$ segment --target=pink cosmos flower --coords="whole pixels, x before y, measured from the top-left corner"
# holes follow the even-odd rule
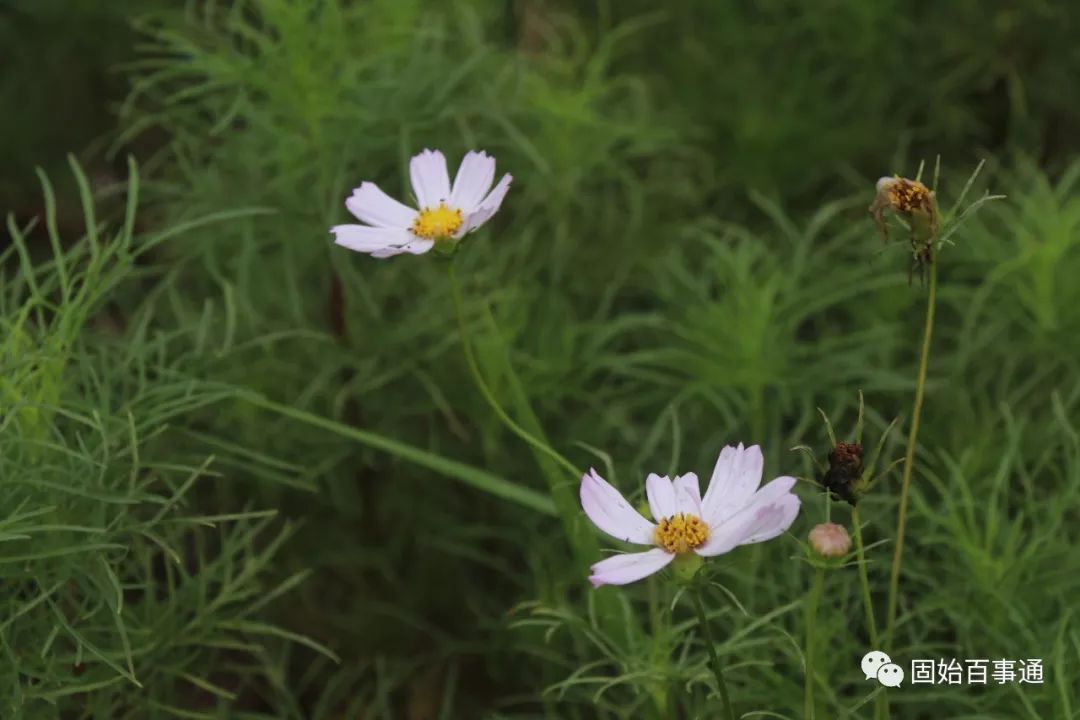
[[[773,539],[788,529],[799,511],[800,500],[792,491],[796,478],[780,476],[759,489],[763,470],[763,457],[759,446],[723,447],[716,464],[708,488],[702,499],[698,478],[693,472],[671,479],[651,473],[646,480],[646,490],[651,513],[656,522],[651,522],[637,512],[619,492],[592,469],[581,479],[580,496],[584,512],[598,528],[618,540],[655,547],[645,552],[619,554],[592,565],[590,580],[594,587],[628,584],[663,569],[680,554],[694,553],[704,558],[724,554],[739,546]]]
[[[495,173],[495,159],[484,152],[471,151],[465,155],[451,186],[445,156],[440,151],[424,150],[410,160],[410,175],[418,209],[411,208],[390,197],[372,182],[363,182],[345,202],[347,209],[366,225],[340,225],[331,228],[336,243],[352,250],[369,254],[377,258],[386,258],[403,253],[422,254],[431,250],[439,240],[456,242],[488,221],[499,208],[510,186],[512,176],[506,173],[492,190]]]

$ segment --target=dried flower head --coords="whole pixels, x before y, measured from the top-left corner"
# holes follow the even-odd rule
[[[857,420],[849,441],[839,440],[826,413],[819,408],[828,440],[828,449],[823,459],[809,446],[800,445],[791,449],[804,453],[813,463],[816,470],[813,481],[833,498],[847,503],[854,507],[879,479],[893,468],[898,461],[889,464],[881,472],[876,468],[885,444],[896,422],[889,423],[875,445],[870,446],[868,453],[862,444],[864,421],[864,399],[860,391]]]
[[[887,209],[907,220],[911,232],[910,239],[915,266],[921,269],[933,262],[934,245],[939,233],[939,220],[935,193],[920,181],[895,176],[880,178],[876,185],[876,195],[869,211],[882,237],[883,242],[888,242],[888,232],[884,214]]]
[[[808,538],[811,548],[819,555],[825,558],[842,558],[850,552],[852,545],[851,539],[847,531],[843,526],[833,523],[822,523],[814,527],[810,532]]]
[[[862,445],[856,442],[841,442],[836,443],[828,455],[828,467],[822,479],[822,485],[837,498],[855,506],[859,491],[858,485],[863,472],[863,455],[864,451]]]

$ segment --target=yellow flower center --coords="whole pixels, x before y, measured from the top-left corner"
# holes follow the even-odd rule
[[[461,226],[463,222],[462,210],[449,208],[445,203],[440,203],[437,207],[422,209],[413,222],[411,230],[413,234],[419,237],[432,240],[444,239],[453,235]]]
[[[682,554],[689,552],[705,543],[709,536],[709,528],[702,520],[695,516],[680,513],[660,521],[654,532],[654,543],[669,552]]]
[[[932,206],[931,201],[931,192],[923,183],[902,178],[897,178],[895,182],[891,184],[888,190],[889,201],[892,206],[901,212],[909,214],[916,210],[929,211]]]

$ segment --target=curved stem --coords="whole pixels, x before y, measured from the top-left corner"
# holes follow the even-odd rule
[[[486,471],[439,455],[423,449],[284,404],[273,401],[254,391],[242,392],[238,397],[256,407],[262,408],[299,422],[328,431],[457,480],[484,492],[519,504],[530,509],[547,515],[558,516],[557,508],[551,498],[539,492]]]
[[[465,322],[460,290],[455,270],[455,264],[453,258],[448,265],[448,271],[453,302],[466,361],[474,381],[485,400],[501,421],[513,432],[535,449],[546,454],[575,477],[580,477],[580,470],[555,450],[529,433],[511,418],[500,405],[481,374],[469,338]]]
[[[804,720],[815,720],[815,711],[813,695],[814,675],[815,636],[817,613],[822,591],[824,576],[823,568],[817,568],[810,596],[807,605],[805,622],[806,626],[804,687]]]
[[[937,277],[937,259],[931,244],[929,263],[930,267],[930,278],[923,341],[911,423],[903,469],[895,548],[891,569],[888,602],[885,643],[885,652],[891,652],[894,636],[898,590],[904,543],[908,501],[925,388],[935,314]]]
[[[737,720],[735,715],[723,674],[723,669],[711,635],[700,588],[696,588],[691,591],[703,638],[708,650],[713,670],[719,689],[727,720]]]

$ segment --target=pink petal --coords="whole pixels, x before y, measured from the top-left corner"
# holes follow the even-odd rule
[[[448,200],[450,193],[450,185],[445,156],[438,150],[433,151],[426,149],[412,158],[410,162],[410,174],[414,193],[421,209],[437,207],[440,203]]]
[[[702,514],[699,481],[696,473],[688,473],[681,476],[677,476],[673,482],[676,498],[677,512],[693,515],[700,518]]]
[[[740,545],[762,542],[777,537],[791,526],[801,506],[801,500],[789,490],[795,482],[794,478],[782,477],[771,482],[755,494],[753,501],[744,508],[717,525],[710,527],[710,539],[695,551],[701,556],[711,556],[725,553]]]
[[[455,178],[450,194],[449,205],[460,210],[466,214],[472,213],[480,204],[485,195],[491,188],[494,179],[495,169],[495,159],[482,152],[474,152],[470,151],[463,159]]]
[[[410,208],[387,195],[376,184],[369,182],[365,182],[353,191],[353,195],[346,200],[346,207],[353,215],[363,222],[377,227],[398,228],[410,228],[417,214],[416,210]]]
[[[646,483],[646,491],[651,513],[657,522],[675,515],[677,511],[676,497],[672,481],[666,476],[661,477],[653,473],[647,476]]]
[[[761,516],[766,514],[768,507],[739,513],[717,525],[710,526],[710,534],[707,542],[693,551],[697,554],[704,557],[709,557],[727,553],[745,541],[752,530],[756,528]]]
[[[792,493],[784,496],[769,506],[770,512],[764,517],[760,518],[757,524],[747,532],[748,536],[741,544],[753,544],[773,539],[789,529],[798,514],[801,504],[800,498]]]
[[[757,490],[751,497],[746,506],[760,506],[771,503],[785,496],[790,494],[797,481],[796,478],[788,476],[782,476],[774,479]]]
[[[746,448],[740,443],[738,447],[726,446],[720,453],[702,504],[704,520],[711,525],[719,523],[746,506],[761,480],[764,460],[760,449],[757,445]]]
[[[674,559],[675,555],[658,548],[646,552],[616,555],[594,564],[591,569],[592,574],[588,577],[594,588],[604,585],[624,585],[641,579],[658,571],[667,565]]]
[[[599,476],[593,468],[581,478],[580,497],[583,509],[592,522],[602,531],[619,540],[644,545],[651,545],[655,526],[633,509],[620,492]]]

